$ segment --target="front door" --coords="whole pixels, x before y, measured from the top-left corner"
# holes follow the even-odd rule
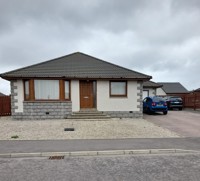
[[[95,81],[80,81],[80,108],[95,108],[95,93],[96,95],[95,89],[96,85],[95,87]]]

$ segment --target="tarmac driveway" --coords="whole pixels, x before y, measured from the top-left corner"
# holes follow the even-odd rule
[[[161,127],[166,128],[177,133],[179,136],[184,137],[200,137],[200,114],[197,112],[186,111],[184,110],[182,111],[175,110],[171,111],[168,111],[168,113],[167,115],[159,114],[150,115],[144,114],[144,119],[157,125]]]

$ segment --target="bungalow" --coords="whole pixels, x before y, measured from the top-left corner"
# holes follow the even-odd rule
[[[143,82],[151,79],[152,77],[138,72],[121,67],[85,54],[77,52],[72,54],[47,61],[37,64],[12,71],[1,74],[0,77],[11,82],[11,91],[12,117],[15,119],[60,119],[65,118],[74,112],[78,112],[85,109],[91,109],[102,112],[113,117],[142,117],[142,104]]]
[[[159,82],[157,83],[164,86],[158,89],[159,93],[160,94],[164,96],[181,96],[189,93],[188,91],[181,83],[177,82]]]
[[[200,93],[198,92],[200,92],[200,88],[197,89],[193,91],[196,92]]]
[[[163,86],[159,84],[152,81],[147,81],[143,83],[143,98],[147,97],[148,96],[154,96],[158,95],[158,88],[160,88]]]

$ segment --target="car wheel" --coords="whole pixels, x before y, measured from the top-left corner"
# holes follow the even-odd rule
[[[163,114],[165,115],[169,112],[166,111],[164,111]]]

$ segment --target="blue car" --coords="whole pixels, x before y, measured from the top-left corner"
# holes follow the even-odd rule
[[[157,96],[152,96],[154,97],[148,97],[144,98],[143,103],[143,112],[150,114],[158,112],[163,112],[163,113],[165,116],[168,112],[167,104],[165,100],[161,97]]]

